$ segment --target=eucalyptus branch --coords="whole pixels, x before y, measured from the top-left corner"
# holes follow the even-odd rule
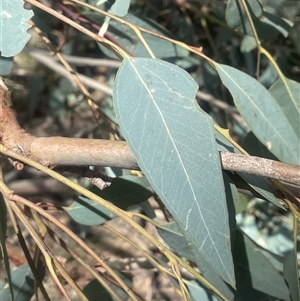
[[[273,160],[258,157],[239,154],[227,152],[220,152],[220,155],[223,169],[231,171],[242,172],[249,174],[253,174],[270,178],[279,180],[300,186],[300,166],[296,165],[289,164],[283,163]]]
[[[24,155],[52,169],[61,166],[73,166],[77,167],[84,166],[104,166],[117,167],[127,169],[139,169],[135,156],[126,142],[120,141],[58,137],[35,137],[25,132],[18,124],[15,113],[12,108],[11,98],[12,96],[10,92],[0,88],[0,114],[1,118],[0,129],[0,137],[3,143],[7,148]],[[267,159],[238,154],[234,153],[220,152],[221,165],[224,170],[237,171],[262,176],[287,182],[296,185],[300,185],[300,171],[299,166],[283,163]]]

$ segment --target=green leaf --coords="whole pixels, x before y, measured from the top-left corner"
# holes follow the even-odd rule
[[[84,287],[83,292],[88,299],[90,301],[116,301],[118,300],[109,294],[109,293],[102,285],[102,284],[98,282],[99,281],[95,279],[91,281]],[[110,285],[112,290],[119,296],[119,300],[127,300],[128,295],[118,286],[112,283]],[[132,280],[128,273],[121,273],[117,272],[117,273],[127,285],[129,287],[133,286],[132,285]]]
[[[215,66],[223,83],[232,94],[235,104],[241,114],[248,124],[251,129],[259,140],[280,160],[287,163],[298,164],[299,160],[299,139],[295,133],[287,118],[273,96],[257,81],[243,72],[229,66],[215,63]]]
[[[263,71],[259,77],[258,80],[262,85],[268,89],[273,85],[278,78],[278,74],[275,68],[271,62],[268,62],[268,65],[266,69],[264,70]]]
[[[0,76],[7,77],[10,73],[12,69],[13,65],[13,58],[11,57],[7,58],[0,55]]]
[[[265,15],[262,7],[260,3],[256,0],[248,0],[246,1],[253,24],[258,35],[259,39],[269,39],[274,38],[281,32],[285,29],[288,24],[279,18],[278,19],[274,16],[275,17],[271,19],[270,14]],[[227,5],[225,15],[227,24],[231,27],[242,33],[246,35],[253,36],[252,28],[249,21],[244,9],[238,0],[230,0]],[[274,20],[275,18],[278,22],[278,24],[280,19],[280,25],[276,26],[275,27]]]
[[[14,295],[14,301],[29,301],[33,295],[34,293],[34,280],[32,272],[29,266],[27,265],[23,265],[15,270],[11,273],[12,279],[12,287]],[[11,301],[11,297],[9,288],[7,287],[8,288],[3,288],[1,291],[1,301]],[[0,286],[1,288],[1,283]]]
[[[245,12],[239,2],[240,1],[233,0],[229,0],[226,9],[225,13],[226,23],[231,27],[245,33],[245,34],[252,35],[251,28],[249,33],[249,31],[250,25]],[[262,15],[263,11],[261,6],[257,0],[247,0],[248,8],[249,8],[254,16],[258,18]]]
[[[297,261],[297,252],[294,248],[286,257],[284,261],[284,263],[283,274],[289,288],[289,291],[293,301],[299,301],[300,299],[299,277],[299,274]]]
[[[269,90],[270,94],[274,97],[277,102],[285,115],[294,131],[297,135],[300,140],[300,127],[299,123],[300,111],[300,84],[294,81],[284,77],[285,78],[280,78],[271,86]],[[299,140],[294,142],[295,144],[299,145]]]
[[[123,133],[136,156],[139,165],[147,177],[152,186],[161,198],[177,222],[183,234],[193,245],[195,255],[203,256],[215,270],[227,282],[234,286],[235,281],[230,246],[230,233],[228,223],[228,216],[221,169],[218,150],[215,143],[213,121],[207,114],[203,113],[195,101],[195,96],[197,89],[197,84],[188,73],[176,66],[166,62],[154,59],[139,58],[124,60],[117,74],[113,97],[114,101],[116,114]]]
[[[277,158],[268,150],[266,146],[261,143],[253,133],[253,132],[250,131],[246,136],[243,141],[242,144],[242,146],[250,155],[255,156],[266,158],[273,160],[277,160]]]
[[[20,53],[29,39],[30,39],[30,35],[26,31],[30,28],[28,21],[33,16],[33,12],[23,8],[24,2],[21,0],[2,0],[1,3],[0,18],[1,22],[0,27],[0,36],[1,38],[0,51],[4,57],[9,57],[14,56]]]
[[[122,17],[124,17],[128,12],[128,11],[130,4],[131,0],[115,0],[115,1],[111,7],[110,8],[108,12],[115,15]]]
[[[195,251],[193,245],[184,237],[178,226],[174,221],[165,225],[160,228],[157,228],[158,232],[168,245],[180,255],[188,259],[193,262],[197,263],[198,266],[201,271],[202,275],[212,284],[217,287],[220,292],[230,300],[233,300],[234,295],[232,291],[226,283],[222,279],[219,274],[215,270],[211,268],[211,264],[200,254],[198,254],[196,259],[194,255]]]
[[[125,176],[125,177],[114,178],[110,187],[101,190],[94,186],[91,189],[91,191],[108,201],[112,202],[115,205],[124,210],[131,206],[138,204],[148,199],[152,194],[151,188],[146,178],[144,177]],[[70,215],[72,219],[81,224],[86,225],[100,225],[107,221],[116,217],[114,214],[104,207],[94,201],[80,195],[69,207],[65,207],[66,212]]]
[[[184,257],[194,262],[196,261],[194,254],[193,254],[188,245],[188,243],[186,239],[183,235],[178,226],[175,222],[171,222],[157,228],[158,233],[173,250],[182,257]]]
[[[194,280],[190,281],[186,281],[186,284],[189,290],[190,295],[192,299],[192,301],[200,301],[198,300],[205,301],[218,301],[219,299],[215,296],[212,293],[212,292],[202,287],[200,283]]]
[[[99,301],[97,300],[106,301],[114,301],[114,300],[110,294],[108,292],[102,285],[101,283],[100,283],[95,279],[91,281],[84,287],[83,292],[88,299],[90,301]]]
[[[280,18],[281,17],[276,16],[265,11],[264,11],[262,16],[261,21],[274,27],[275,28],[285,36],[283,37],[287,37],[293,25],[293,23],[288,20]]]
[[[252,50],[257,48],[257,45],[254,37],[253,36],[245,35],[242,40],[241,43],[240,48],[241,52],[248,53],[252,51]]]
[[[111,19],[109,29],[111,36],[124,46],[124,48],[130,52],[133,56],[140,57],[150,57],[150,55],[140,39],[134,32],[133,30],[117,21]],[[183,57],[188,55],[189,51],[183,48],[165,40],[156,37],[146,33],[141,33],[152,51],[157,58],[161,58],[182,56]],[[141,18],[129,13],[129,14],[124,17],[124,20],[128,21],[134,24],[164,36],[171,37],[171,33],[156,23],[148,19]],[[115,55],[109,50],[100,44],[99,44],[101,49],[106,55],[115,59]],[[93,15],[88,15],[94,19]],[[97,19],[100,18],[96,16]]]
[[[233,252],[237,282],[237,293],[241,300],[245,300],[246,292],[249,292],[254,289],[268,295],[276,297],[283,300],[289,300],[289,292],[282,276],[262,253],[259,246],[252,241],[249,237],[239,230],[236,231]],[[259,300],[257,299],[250,298],[250,300]]]

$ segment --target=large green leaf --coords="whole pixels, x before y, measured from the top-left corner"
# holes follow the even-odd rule
[[[294,81],[284,77],[284,79],[280,78],[270,87],[269,91],[278,103],[291,125],[300,140],[300,84]],[[294,142],[298,144],[299,140]]]
[[[206,259],[219,275],[227,282],[234,285],[235,281],[230,246],[230,233],[228,223],[228,216],[219,156],[215,140],[213,122],[209,116],[203,113],[195,101],[197,85],[188,73],[175,65],[155,59],[138,58],[124,60],[117,74],[114,92],[115,111],[123,133],[136,156],[139,164],[152,186],[161,198],[178,223],[183,234],[193,246],[193,251]]]
[[[249,126],[260,141],[280,160],[287,163],[298,164],[299,162],[299,140],[289,121],[281,108],[277,102],[267,89],[261,85],[258,81],[246,74],[232,67],[215,63],[215,66],[224,84],[232,94],[236,106],[243,117],[247,122]]]

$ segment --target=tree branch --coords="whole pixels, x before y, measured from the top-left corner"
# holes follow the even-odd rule
[[[3,144],[8,148],[24,155],[38,162],[51,168],[55,168],[61,166],[105,166],[118,167],[126,169],[140,169],[133,153],[126,142],[122,141],[117,141],[94,139],[85,139],[58,137],[34,137],[23,130],[18,124],[15,113],[12,108],[11,101],[12,94],[0,86],[0,138]],[[220,152],[220,156],[222,167],[225,170],[241,172],[258,175],[283,181],[300,186],[300,167],[296,165],[287,164],[267,159],[227,152]]]

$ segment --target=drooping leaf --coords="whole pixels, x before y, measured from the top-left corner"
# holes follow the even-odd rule
[[[256,293],[252,290],[256,290],[268,295],[276,297],[282,300],[289,300],[289,291],[281,274],[280,274],[263,254],[258,246],[248,237],[242,232],[238,230],[235,235],[235,240],[233,250],[234,259],[237,282],[237,300],[257,300],[259,299],[247,296],[250,292]]]
[[[284,19],[281,18],[275,15],[269,13],[265,11],[263,11],[263,15],[262,16],[261,21],[274,27],[275,28],[285,36],[283,37],[287,37],[291,28],[292,28],[293,24],[291,21]]]
[[[195,256],[200,255],[205,258],[215,270],[224,280],[232,285],[235,283],[230,248],[230,234],[228,224],[228,216],[219,156],[215,141],[213,123],[211,118],[200,110],[195,100],[197,85],[188,73],[176,66],[166,62],[154,59],[137,58],[124,60],[117,74],[114,92],[114,101],[116,114],[123,133],[136,156],[139,164],[152,186],[161,198],[174,217],[184,235],[193,246]]]
[[[113,179],[111,186],[101,190],[96,187],[92,187],[91,191],[122,209],[127,209],[128,207],[136,205],[148,199],[152,194],[151,188],[148,182],[144,177],[125,176]],[[72,204],[71,206],[65,208],[65,209],[72,219],[81,224],[86,225],[99,225],[107,221],[116,217],[112,212],[94,201],[80,195]]]
[[[12,287],[15,301],[29,301],[33,295],[34,293],[35,287],[33,275],[31,270],[29,266],[28,265],[24,265],[20,267],[19,267],[11,273],[12,279]],[[11,299],[9,287],[6,287],[1,289],[1,301],[11,301]],[[1,288],[1,284],[0,282],[0,286]]]
[[[211,264],[207,261],[205,257],[200,254],[195,256],[194,248],[184,236],[178,226],[175,222],[171,222],[161,228],[157,228],[158,232],[168,245],[180,255],[184,257],[197,264],[203,276],[213,285],[218,288],[219,291],[230,300],[233,300],[234,296],[234,293],[215,270],[211,268]],[[211,297],[214,295],[210,292],[209,296]],[[199,294],[203,290],[198,291]]]
[[[286,257],[284,261],[284,266],[283,271],[284,277],[286,281],[289,288],[289,291],[293,301],[299,301],[300,299],[299,275],[297,260],[297,253],[295,249],[295,247]]]
[[[300,84],[294,81],[284,77],[285,78],[280,78],[270,87],[269,91],[275,99],[281,108],[286,117],[290,123],[291,126],[297,135],[300,140],[300,96],[299,98],[300,92]],[[294,142],[299,145],[299,140]]]
[[[298,164],[299,160],[299,139],[295,133],[287,118],[274,98],[258,81],[244,73],[232,67],[215,63],[216,68],[224,85],[228,88],[232,95],[236,106],[243,117],[247,122],[250,128],[261,142],[280,160],[287,163]]]
[[[196,260],[194,255],[190,249],[188,245],[188,243],[186,239],[175,222],[171,222],[169,223],[161,226],[161,228],[157,228],[157,230],[160,235],[166,242],[169,246],[171,248],[179,255],[188,259],[191,261],[195,262]]]
[[[259,38],[262,39],[269,39],[274,38],[288,26],[286,22],[279,18],[273,17],[271,22],[270,14],[265,15],[262,7],[258,0],[247,0],[245,2],[248,8],[254,26]],[[226,16],[226,21],[229,26],[246,35],[253,36],[253,32],[247,15],[244,8],[239,1],[235,0],[229,0],[228,4],[227,4],[225,16]],[[275,26],[274,18],[282,25]]]
[[[23,8],[24,2],[21,0],[3,0],[1,1],[0,20],[1,18],[0,31],[1,42],[0,45],[0,53],[5,57],[9,57],[14,56],[20,53],[31,36],[26,32],[30,27],[28,20],[33,16],[33,12],[31,10],[27,10]]]
[[[129,51],[131,55],[138,57],[150,57],[150,55],[145,47],[142,42],[133,30],[117,21],[111,20],[110,22],[109,31],[112,37],[122,44],[125,49]],[[151,35],[147,33],[141,33],[149,46],[157,58],[176,57],[183,57],[188,55],[189,51],[172,43],[167,41]],[[129,13],[123,19],[136,25],[144,28],[156,33],[160,34],[164,36],[171,37],[170,32],[163,28],[158,24],[151,20],[142,18]],[[106,48],[99,43],[101,49],[106,55],[110,57],[115,58],[114,54]],[[89,16],[94,19],[93,15]]]
[[[238,30],[240,31],[244,31],[245,34],[249,34],[247,31],[248,27],[249,27],[246,13],[245,12],[239,1],[233,0],[229,0],[226,7],[225,16],[227,24],[233,28]],[[258,18],[262,15],[263,11],[261,6],[257,0],[249,0],[248,2],[247,0],[248,7],[251,11],[254,16]]]

